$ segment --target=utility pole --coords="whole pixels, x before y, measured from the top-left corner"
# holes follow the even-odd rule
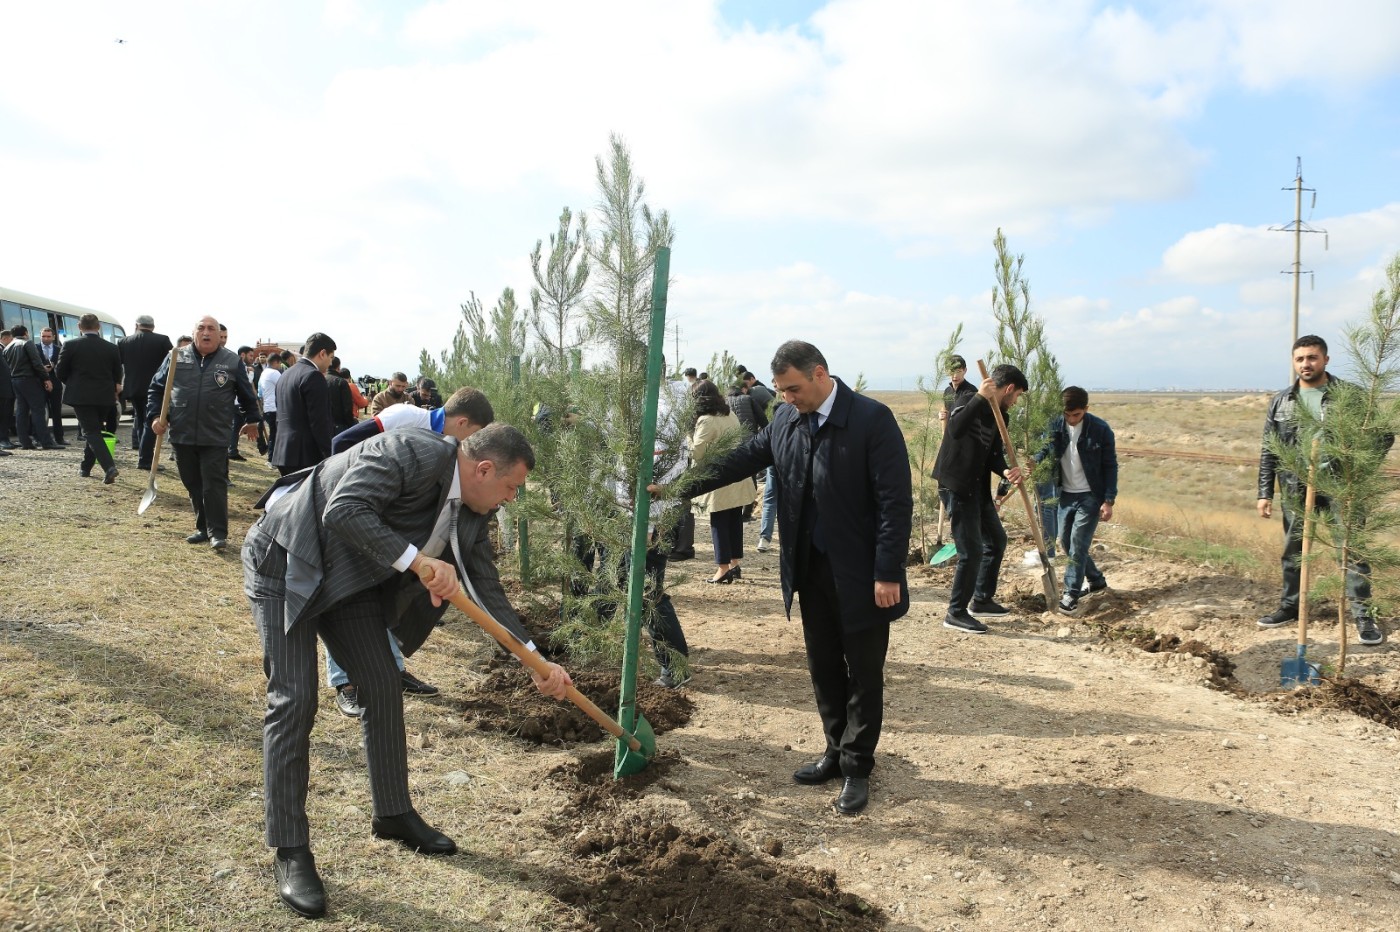
[[[1295,250],[1294,259],[1291,269],[1282,271],[1281,274],[1293,275],[1293,295],[1292,338],[1290,342],[1290,352],[1299,335],[1299,316],[1301,275],[1305,273],[1301,267],[1301,234],[1306,233],[1324,233],[1324,249],[1327,248],[1327,231],[1304,223],[1301,216],[1302,193],[1307,190],[1313,194],[1310,210],[1316,207],[1316,189],[1303,187],[1303,179],[1301,171],[1301,157],[1297,157],[1295,184],[1281,189],[1295,191],[1295,217],[1294,222],[1277,227],[1269,227],[1271,231],[1294,232]],[[1290,358],[1290,382],[1293,374]],[[1309,271],[1311,285],[1313,272]]]

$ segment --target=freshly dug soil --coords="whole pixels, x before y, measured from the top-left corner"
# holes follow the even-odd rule
[[[605,736],[604,731],[573,703],[557,701],[539,694],[532,684],[528,674],[512,657],[489,672],[460,703],[460,711],[482,731],[501,732],[535,744],[561,746],[598,741]],[[689,722],[694,706],[691,699],[679,691],[666,689],[647,683],[638,683],[637,707],[658,734],[678,728]],[[619,674],[614,671],[573,673],[574,686],[606,712],[615,715],[619,702]]]
[[[884,914],[864,899],[839,890],[833,872],[778,863],[774,858],[742,851],[732,843],[713,834],[685,831],[668,820],[648,825],[646,818],[620,812],[594,819],[573,841],[573,855],[578,859],[577,882],[564,884],[556,893],[560,900],[582,910],[587,920],[580,928],[602,932],[656,928],[679,928],[717,932],[748,932],[752,930],[872,930],[884,927]]]
[[[1377,722],[1391,728],[1400,729],[1400,693],[1381,691],[1353,678],[1324,679],[1320,686],[1299,689],[1273,698],[1280,708],[1292,710],[1325,708],[1346,711]]]

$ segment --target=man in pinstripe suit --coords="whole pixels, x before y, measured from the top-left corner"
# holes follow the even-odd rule
[[[525,436],[509,425],[493,424],[463,441],[415,428],[386,432],[301,472],[283,477],[269,494],[266,514],[248,531],[243,550],[245,587],[263,646],[269,694],[264,726],[266,841],[276,849],[275,873],[279,896],[295,911],[311,918],[325,914],[325,894],[311,855],[305,804],[309,775],[309,737],[318,705],[316,638],[319,634],[359,686],[366,712],[362,720],[373,807],[372,832],[424,853],[452,854],[456,844],[417,815],[409,794],[400,677],[383,631],[390,627],[408,656],[421,646],[445,608],[443,599],[457,590],[459,570],[475,599],[525,644],[530,640],[502,591],[488,537],[488,520],[498,505],[513,499],[535,461]],[[534,680],[542,693],[561,699],[570,681],[566,671],[551,663],[551,676]]]

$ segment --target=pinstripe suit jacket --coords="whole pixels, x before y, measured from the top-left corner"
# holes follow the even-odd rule
[[[447,499],[456,463],[457,441],[428,430],[407,428],[383,433],[314,466],[298,486],[273,504],[250,530],[244,544],[245,588],[250,597],[282,596],[285,600],[284,631],[352,596],[379,598],[387,627],[393,627],[406,655],[420,647],[445,607],[433,607],[428,593],[413,573],[396,571],[392,565],[410,545],[424,547]],[[485,609],[523,641],[530,639],[502,591],[489,538],[489,515],[479,515],[463,505],[458,516],[458,545],[467,575]],[[452,560],[446,550],[440,558]]]

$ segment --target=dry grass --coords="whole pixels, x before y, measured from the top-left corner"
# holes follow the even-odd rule
[[[301,927],[272,891],[269,853],[262,843],[261,654],[242,592],[237,550],[221,555],[182,543],[193,522],[171,468],[156,506],[138,519],[135,509],[143,487],[126,453],[119,462],[126,471],[114,488],[79,479],[66,454],[32,453],[6,461],[6,487],[15,501],[44,502],[44,508],[13,508],[0,527],[0,560],[12,585],[0,623],[0,702],[6,710],[0,733],[0,928],[85,929],[101,928],[268,929]],[[562,756],[550,750],[526,751],[510,739],[470,735],[452,695],[486,647],[460,617],[434,638],[435,649],[412,668],[445,688],[443,700],[409,702],[410,770],[419,807],[430,820],[452,828],[466,857],[431,861],[369,836],[369,806],[358,725],[335,713],[328,689],[313,738],[313,774],[309,808],[317,854],[331,892],[333,916],[320,927],[368,929],[552,928],[568,922],[569,910],[547,893],[558,877],[525,853],[555,847],[538,813],[552,809],[547,789],[496,779],[492,764],[508,757],[516,774],[526,754],[544,769]],[[234,540],[241,540],[252,498],[273,475],[257,462],[234,465]],[[474,775],[465,787],[448,786],[444,774],[461,769]],[[429,903],[409,891],[436,890]]]

